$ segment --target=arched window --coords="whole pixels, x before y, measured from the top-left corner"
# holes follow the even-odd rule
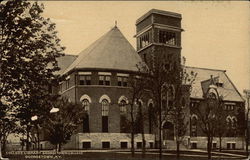
[[[83,118],[83,131],[82,129],[83,133],[85,133],[90,131],[89,128],[89,113],[90,103],[88,99],[82,99],[81,102],[82,102],[83,110],[84,110],[86,114]]]
[[[237,126],[237,121],[236,117],[232,117],[232,129],[235,130]]]
[[[108,132],[108,127],[109,129],[108,125],[108,121],[109,107],[109,101],[106,99],[102,99],[101,103],[102,111],[102,132]]]
[[[102,107],[102,116],[108,116],[109,110],[109,103],[107,99],[103,99],[101,103]]]
[[[153,104],[151,101],[148,105],[148,111],[149,125],[149,134],[152,134],[153,122],[153,114],[154,116],[153,111]]]
[[[118,104],[119,102],[120,112],[120,133],[128,133],[130,129],[129,121],[128,120],[126,115],[127,111],[127,106],[128,102],[126,100],[128,99],[124,98],[123,99],[119,99],[119,100]]]
[[[88,100],[87,99],[83,99],[82,101],[82,105],[85,112],[89,114],[89,108],[90,104]]]
[[[120,105],[119,103],[120,107],[120,114],[122,115],[127,113],[127,104],[125,100],[121,100]]]
[[[198,119],[196,115],[192,115],[191,120],[191,136],[196,137],[197,137],[197,121]]]

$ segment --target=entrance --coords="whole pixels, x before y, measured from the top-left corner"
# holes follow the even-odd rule
[[[174,127],[173,123],[172,123],[168,121],[166,121],[163,126],[163,140],[174,140]]]

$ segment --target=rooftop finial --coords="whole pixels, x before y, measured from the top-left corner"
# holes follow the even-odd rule
[[[117,27],[117,21],[115,19],[115,27]]]

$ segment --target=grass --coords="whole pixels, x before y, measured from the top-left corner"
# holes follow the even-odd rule
[[[61,160],[112,160],[158,160],[158,153],[151,151],[153,152],[147,152],[145,158],[142,158],[141,154],[142,153],[138,152],[134,155],[136,156],[132,158],[130,152],[120,152],[114,151],[104,152],[100,152],[96,151],[98,152],[83,152],[80,154],[75,154],[69,155],[69,154],[49,155],[41,155],[40,160],[56,159]],[[207,160],[207,158],[206,153],[200,153],[192,152],[186,153],[188,152],[182,152],[182,154],[179,160]],[[7,157],[11,160],[33,160],[38,159],[37,156],[39,155],[35,154],[30,154],[25,155],[9,155],[5,156]],[[166,153],[162,153],[164,154],[162,158],[162,160],[177,160],[176,156],[175,156],[174,152],[170,153]],[[227,160],[229,159],[240,160],[240,158],[229,156],[225,156],[225,155],[221,158],[217,155],[213,155],[216,157],[212,159],[216,159]]]

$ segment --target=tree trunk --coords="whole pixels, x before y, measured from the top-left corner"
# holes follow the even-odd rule
[[[133,158],[135,155],[134,141],[134,132],[132,130],[131,135],[131,154]]]
[[[162,112],[161,114],[162,110],[162,106],[161,97],[159,99],[159,108],[160,106],[159,111],[159,159],[163,158],[162,157],[162,114],[161,116]]]
[[[219,144],[220,142],[219,146],[220,144],[219,148],[219,152],[221,152],[222,148],[222,136],[219,137]]]
[[[26,146],[26,151],[29,151],[30,149],[29,136],[30,131],[29,130],[27,125],[27,131],[26,129],[27,133]]]
[[[5,157],[6,155],[6,139],[4,138],[2,145],[2,157]]]
[[[146,149],[146,142],[144,133],[142,133],[142,157],[144,158],[145,157]]]
[[[177,137],[176,144],[176,154],[178,160],[180,156],[180,143],[178,138]]]
[[[134,157],[135,155],[134,140],[134,123],[133,108],[133,104],[131,104],[131,109],[130,113],[131,119],[131,156]]]
[[[58,152],[61,152],[61,143],[59,143],[58,150]]]
[[[249,144],[249,130],[247,126],[246,131],[246,156],[249,156],[248,146]],[[248,122],[247,121],[247,123],[248,123]]]
[[[211,153],[211,149],[212,145],[211,144],[212,139],[209,135],[208,137],[207,149],[208,155],[208,160],[211,160],[212,156]]]
[[[146,143],[144,131],[144,120],[142,110],[142,105],[143,104],[139,103],[140,118],[140,122],[141,126],[140,125],[141,129],[142,143],[142,157],[144,158],[145,157],[146,147]]]

